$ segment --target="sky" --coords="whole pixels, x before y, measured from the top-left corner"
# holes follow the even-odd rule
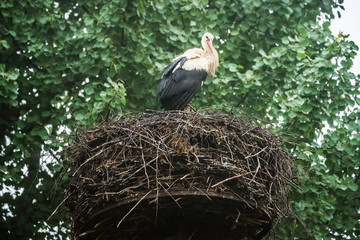
[[[349,34],[349,40],[354,41],[359,48],[360,46],[360,0],[344,0],[343,5],[346,11],[339,9],[341,14],[341,18],[338,18],[336,11],[335,12],[336,19],[332,20],[331,23],[330,28],[336,37],[341,30],[345,36],[346,35]],[[357,55],[353,63],[352,72],[356,74],[360,74],[360,51],[358,51]]]

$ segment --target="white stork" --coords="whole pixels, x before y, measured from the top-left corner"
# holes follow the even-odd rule
[[[195,95],[200,89],[208,75],[213,76],[215,75],[219,63],[217,51],[214,48],[212,44],[214,37],[211,33],[205,33],[202,38],[201,43],[203,49],[197,48],[190,49],[180,56],[174,59],[164,70],[161,76],[161,81],[157,89],[157,94],[159,97],[161,103],[161,107],[167,110],[182,110],[186,108],[189,112],[189,104]]]

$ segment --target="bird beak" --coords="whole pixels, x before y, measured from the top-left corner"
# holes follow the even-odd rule
[[[212,41],[211,41],[207,42],[207,43],[212,53],[214,54],[213,49]]]

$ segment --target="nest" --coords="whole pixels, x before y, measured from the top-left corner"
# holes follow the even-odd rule
[[[119,118],[107,121],[89,130],[84,130],[78,134],[74,142],[67,152],[70,160],[73,165],[67,203],[72,222],[73,239],[237,239],[260,239],[269,232],[274,221],[287,214],[289,206],[287,202],[288,182],[292,174],[292,159],[283,147],[283,141],[276,135],[255,125],[244,117],[218,114],[207,115],[174,111],[164,112],[141,113],[124,115]]]

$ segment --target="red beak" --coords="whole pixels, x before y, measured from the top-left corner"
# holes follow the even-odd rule
[[[207,43],[212,53],[214,54],[212,43],[212,41],[211,41],[207,42]]]

